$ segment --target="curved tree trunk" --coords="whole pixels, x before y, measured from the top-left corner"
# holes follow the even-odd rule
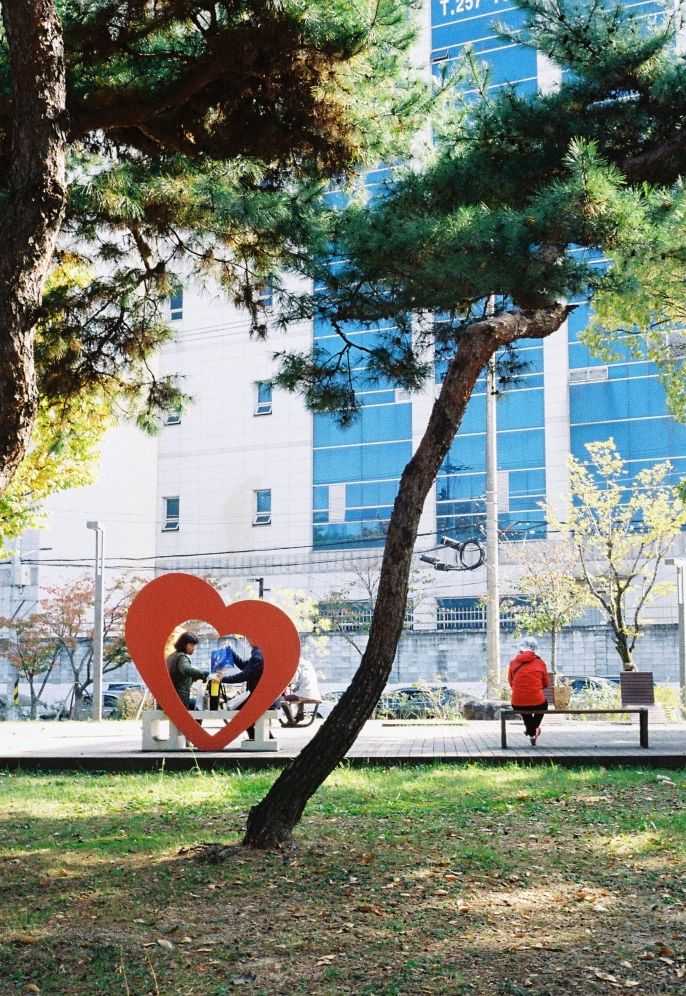
[[[390,674],[403,624],[414,545],[425,500],[457,431],[478,376],[498,347],[524,337],[545,337],[558,329],[572,308],[561,305],[529,313],[506,313],[474,324],[461,339],[434,406],[424,435],[402,476],[389,525],[376,600],[367,646],[359,667],[346,691],[322,727],[300,754],[280,775],[264,799],[250,811],[243,843],[258,848],[278,847],[288,843],[308,800],[331,772],[343,759],[372,713]]]
[[[4,489],[26,451],[37,407],[37,395],[34,359],[34,331],[42,301],[43,287],[62,219],[65,199],[65,163],[66,159],[64,59],[61,26],[53,0],[2,0],[2,15],[9,46],[12,83],[12,106],[11,161],[7,205],[0,229],[0,492]]]

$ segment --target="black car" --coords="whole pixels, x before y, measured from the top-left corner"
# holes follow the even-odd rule
[[[382,694],[374,714],[375,718],[386,719],[409,719],[444,718],[455,715],[459,712],[463,698],[458,692],[444,685],[432,686],[409,686],[391,689]]]

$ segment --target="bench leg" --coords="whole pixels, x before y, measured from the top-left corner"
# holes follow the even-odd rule
[[[169,723],[169,728],[168,749],[173,750],[182,750],[187,747],[185,735],[180,732],[170,720]]]
[[[185,736],[177,729],[173,723],[165,718],[154,717],[148,712],[144,711],[142,715],[143,720],[142,741],[142,751],[183,750],[186,746]],[[160,726],[163,722],[168,724],[168,733],[166,737],[160,733]]]
[[[507,749],[506,732],[506,716],[503,714],[501,714],[501,749]]]
[[[254,725],[255,739],[253,740],[248,739],[241,741],[241,749],[253,751],[274,751],[278,750],[278,743],[276,738],[270,738],[270,721],[271,717],[270,713],[266,713],[257,720]]]
[[[157,742],[159,739],[159,724],[162,721],[156,718],[152,719],[149,712],[144,711],[142,715],[142,751],[150,751],[159,749],[159,745]]]
[[[647,709],[643,709],[639,714],[640,745],[643,748],[649,748],[648,735],[648,713]]]

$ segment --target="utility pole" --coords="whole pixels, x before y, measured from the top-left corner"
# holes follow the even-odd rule
[[[263,600],[265,591],[264,582],[264,577],[256,577],[252,579],[258,584],[258,598]]]
[[[487,570],[486,585],[487,685],[487,698],[500,698],[500,617],[499,594],[498,531],[497,451],[496,386],[496,371],[495,358],[491,358],[487,368],[486,385],[486,566]],[[488,313],[492,313],[491,306]]]
[[[682,708],[686,708],[686,594],[685,590],[686,576],[686,560],[682,558],[665,558],[665,564],[676,567],[677,577],[678,623],[679,669],[680,700]]]
[[[87,528],[95,531],[96,537],[95,560],[95,590],[94,613],[93,652],[93,685],[92,718],[97,721],[102,721],[103,662],[104,599],[103,594],[104,566],[104,530],[98,521],[87,521]]]

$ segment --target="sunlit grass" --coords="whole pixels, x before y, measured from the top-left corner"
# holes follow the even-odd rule
[[[252,994],[384,994],[512,992],[532,970],[538,995],[561,996],[560,978],[577,979],[576,992],[597,992],[597,979],[586,980],[587,965],[613,965],[622,979],[622,960],[641,966],[643,992],[678,992],[676,970],[686,958],[674,915],[686,905],[686,778],[683,773],[625,770],[458,766],[435,765],[416,768],[339,768],[315,794],[296,833],[296,849],[282,853],[249,852],[239,847],[249,808],[262,798],[278,772],[202,771],[122,775],[6,774],[0,779],[0,963],[13,966],[2,993],[22,992],[34,982],[43,994],[224,994],[238,986]],[[186,848],[205,840],[235,845],[222,865],[200,864]],[[650,955],[651,943],[669,936],[672,966]],[[199,970],[197,949],[210,939]]]

